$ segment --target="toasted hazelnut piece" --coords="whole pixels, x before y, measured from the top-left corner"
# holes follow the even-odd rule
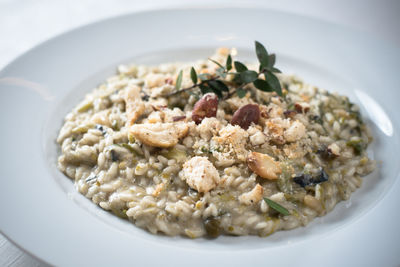
[[[308,103],[304,102],[297,102],[299,103],[295,103],[295,108],[298,113],[307,113],[310,109],[310,105]]]
[[[194,106],[192,113],[192,117],[193,121],[197,124],[201,123],[202,120],[207,117],[216,117],[218,105],[218,96],[213,93],[207,93],[199,100],[198,100]]]
[[[184,115],[180,116],[176,116],[172,117],[172,119],[174,122],[184,120],[186,119],[186,116]]]
[[[240,203],[247,205],[250,205],[254,203],[258,203],[262,198],[263,197],[264,189],[261,185],[257,184],[252,190],[239,196],[239,199]]]
[[[320,201],[314,197],[310,195],[305,195],[303,200],[305,205],[313,209],[319,213],[320,213],[324,210],[323,209],[322,205]]]
[[[141,98],[140,93],[141,88],[135,85],[133,85],[126,89],[125,99],[126,105],[127,122],[127,126],[130,126],[134,124],[138,118],[142,115],[145,110],[145,106]]]
[[[258,105],[256,104],[247,104],[247,105],[240,107],[233,115],[231,122],[232,125],[238,125],[242,128],[246,130],[248,129],[252,122],[253,123],[257,124],[259,122],[260,116],[260,110]]]
[[[279,174],[282,172],[278,162],[277,162],[272,158],[269,155],[256,152],[250,152],[247,158],[248,167],[255,173],[261,177],[264,178],[271,180],[277,179]]]
[[[220,177],[218,171],[210,161],[205,157],[195,156],[189,160],[184,163],[182,173],[182,177],[190,187],[200,192],[207,192],[211,190],[217,186],[220,181]]]
[[[286,118],[292,118],[292,119],[296,116],[297,112],[298,111],[290,110],[285,110],[287,111],[283,111],[285,112],[283,113]]]
[[[147,145],[155,147],[166,148],[174,146],[178,143],[179,139],[185,136],[188,132],[189,128],[186,123],[147,123],[143,124],[138,124],[132,125],[129,130],[132,135],[138,140]]]

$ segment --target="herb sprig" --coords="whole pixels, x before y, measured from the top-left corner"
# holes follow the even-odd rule
[[[290,215],[290,212],[285,208],[279,204],[267,198],[264,198],[264,200],[269,206],[270,207],[280,213],[285,216]]]
[[[196,70],[192,67],[190,71],[190,77],[194,85],[181,89],[183,72],[180,71],[177,78],[175,87],[176,91],[166,96],[174,95],[197,88],[200,88],[201,93],[204,94],[211,92],[215,93],[220,99],[226,99],[235,94],[241,98],[245,96],[247,92],[245,86],[252,83],[256,89],[266,92],[275,92],[280,96],[282,96],[282,89],[279,81],[275,74],[276,73],[280,73],[281,71],[275,67],[276,58],[275,54],[269,54],[264,46],[259,42],[255,40],[255,50],[259,63],[259,70],[258,72],[248,69],[246,65],[239,61],[233,61],[231,55],[228,56],[224,65],[212,59],[208,59],[217,65],[216,75],[211,75],[206,73],[202,74],[197,74]],[[226,75],[233,75],[232,83],[225,81]],[[228,85],[231,85],[234,89],[229,89]],[[234,65],[236,72],[232,71]],[[259,77],[264,75],[264,79]]]

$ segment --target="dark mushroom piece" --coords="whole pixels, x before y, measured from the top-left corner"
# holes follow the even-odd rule
[[[323,168],[321,168],[319,173],[317,175],[313,176],[312,176],[309,174],[301,174],[293,178],[293,181],[298,184],[302,187],[310,186],[318,184],[329,180],[329,175],[325,172]]]

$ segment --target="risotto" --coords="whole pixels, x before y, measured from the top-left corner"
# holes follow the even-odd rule
[[[135,65],[118,67],[118,73],[90,93],[66,117],[57,139],[61,149],[57,167],[74,181],[77,190],[102,208],[155,234],[160,233],[171,236],[184,235],[193,238],[204,236],[233,235],[252,235],[267,236],[276,231],[291,229],[306,225],[317,216],[323,216],[333,209],[337,203],[348,198],[362,183],[362,177],[374,170],[375,162],[367,157],[366,149],[372,138],[359,113],[359,108],[346,97],[326,91],[305,83],[295,76],[277,74],[283,93],[258,91],[252,83],[244,85],[242,96],[227,93],[224,97],[203,90],[192,83],[201,78],[193,77],[191,66],[200,75],[207,75],[212,79],[218,75],[219,64],[223,65],[233,52],[227,49],[218,49],[212,59],[188,63],[173,63],[156,66]],[[226,75],[223,79],[229,91],[235,86],[234,75]],[[183,88],[191,89],[176,93],[178,83]],[[257,65],[248,65],[249,69],[257,70]]]

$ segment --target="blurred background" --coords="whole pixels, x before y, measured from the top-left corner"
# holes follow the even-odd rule
[[[64,0],[0,0],[0,69],[24,52],[46,40],[67,31],[92,22],[111,17],[145,10],[182,7],[242,6],[263,7],[312,17],[338,24],[360,31],[365,32],[378,38],[396,45],[400,48],[400,0],[394,0],[298,0],[294,1],[286,0],[194,0],[190,1],[180,0],[82,0],[78,1]],[[0,234],[0,266],[47,266],[18,248]],[[337,45],[347,45],[343,43]]]

